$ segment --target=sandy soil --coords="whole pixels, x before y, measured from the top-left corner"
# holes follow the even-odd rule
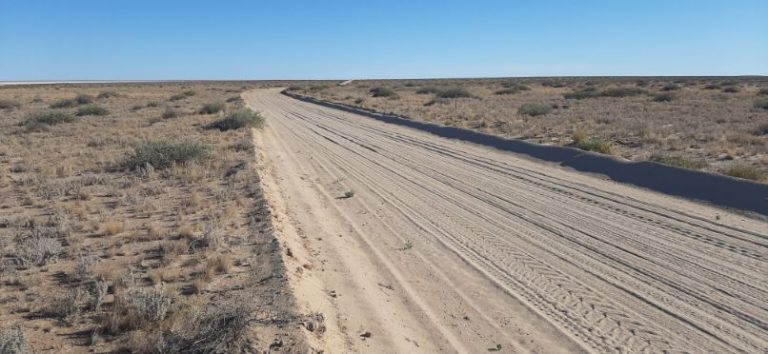
[[[289,279],[302,312],[323,314],[325,329],[309,326],[311,346],[330,352],[665,352],[764,352],[768,346],[768,277],[765,272],[768,256],[768,224],[722,210],[626,186],[483,147],[450,140],[291,99],[273,89],[246,92],[243,96],[251,107],[267,115],[267,127],[255,136],[266,197],[272,208],[276,234],[285,247]]]

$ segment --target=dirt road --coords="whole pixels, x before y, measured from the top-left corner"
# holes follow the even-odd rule
[[[480,146],[455,141],[284,97],[276,89],[244,93],[249,106],[266,114],[268,125],[256,136],[267,197],[272,206],[277,234],[286,249],[291,282],[303,311],[323,313],[325,330],[312,323],[308,332],[312,345],[327,352],[580,352],[765,352],[768,340],[768,224],[714,208],[626,186]]]

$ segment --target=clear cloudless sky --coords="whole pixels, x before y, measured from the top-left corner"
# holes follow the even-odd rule
[[[313,0],[268,1],[225,0],[217,1],[175,0],[0,0],[0,81],[27,80],[141,80],[182,79],[322,79],[594,75],[768,75],[768,0],[625,0],[457,1],[447,0],[329,1]]]

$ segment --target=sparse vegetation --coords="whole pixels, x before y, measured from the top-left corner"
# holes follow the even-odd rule
[[[90,104],[94,102],[94,97],[86,94],[78,94],[74,100],[79,105]]]
[[[768,99],[761,99],[754,101],[753,106],[756,109],[768,110]]]
[[[535,103],[528,104],[524,104],[518,109],[518,113],[522,115],[531,116],[538,116],[547,114],[552,111],[552,106],[550,105]]]
[[[210,156],[211,151],[210,147],[196,142],[147,141],[137,145],[132,152],[128,154],[121,164],[123,168],[131,170],[137,170],[145,168],[148,165],[155,169],[165,169],[177,164],[184,164],[192,162],[200,162],[206,159]]]
[[[14,100],[0,99],[0,109],[7,110],[15,109],[21,107],[21,103],[18,103],[20,102]]]
[[[101,106],[93,105],[89,105],[87,106],[83,106],[77,109],[76,116],[87,116],[91,115],[98,116],[104,116],[110,113],[107,109]]]
[[[687,169],[698,170],[707,167],[706,161],[699,159],[693,159],[682,156],[668,155],[658,155],[652,157],[651,160],[659,163]]]
[[[200,114],[214,114],[223,111],[226,105],[222,102],[214,102],[212,103],[207,103],[202,106],[198,112]]]
[[[768,135],[768,122],[760,124],[752,130],[752,134],[757,136],[761,136]]]
[[[766,179],[766,173],[758,168],[754,166],[744,163],[736,163],[722,170],[722,173],[729,176],[745,179],[756,181],[762,181]]]
[[[162,115],[162,119],[172,119],[181,116],[181,113],[171,107],[166,107]]]
[[[389,88],[385,87],[376,87],[369,90],[373,97],[383,97],[394,98],[398,96],[396,92],[393,90]]]
[[[9,328],[0,328],[0,354],[25,354],[30,353],[26,338],[20,326]]]
[[[448,88],[448,89],[437,92],[436,95],[439,98],[453,99],[456,98],[469,98],[473,97],[471,93],[467,90],[463,88]]]
[[[587,137],[585,133],[581,132],[577,132],[573,134],[573,145],[581,150],[590,151],[606,154],[610,154],[612,149],[611,148],[611,143],[602,139],[598,137]]]
[[[661,89],[663,91],[675,91],[680,90],[680,86],[676,84],[666,84],[668,85],[664,85]]]
[[[77,106],[79,104],[73,99],[64,99],[55,102],[50,105],[50,108],[57,109],[64,108],[68,108]]]
[[[655,94],[652,99],[655,102],[669,102],[673,100],[674,99],[674,95],[667,93],[658,93],[660,94]]]
[[[640,95],[645,93],[645,91],[641,89],[634,87],[619,87],[607,89],[601,92],[600,91],[600,96],[605,97],[613,97],[615,98],[628,97]]]
[[[100,92],[97,96],[98,99],[106,99],[110,98],[117,97],[119,96],[117,92],[115,91],[102,91],[104,92]]]
[[[733,86],[729,86],[722,89],[722,92],[727,93],[736,93],[740,92],[740,89],[737,87]]]
[[[219,129],[220,131],[224,131],[238,129],[246,127],[250,127],[259,128],[263,126],[264,122],[264,117],[259,112],[255,112],[249,109],[242,109],[228,115],[223,119],[212,123],[206,126],[207,129]]]
[[[24,123],[28,126],[34,124],[55,125],[63,123],[67,123],[75,121],[76,119],[74,116],[68,113],[57,111],[41,111],[43,112],[38,112],[28,115]]]
[[[761,88],[757,93],[758,96],[768,96],[768,88]]]
[[[429,86],[431,87],[425,87],[421,88],[416,91],[417,94],[436,94],[440,92],[440,89],[433,87]]]

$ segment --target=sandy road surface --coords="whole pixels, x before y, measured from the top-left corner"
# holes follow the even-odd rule
[[[265,192],[272,205],[278,237],[287,249],[291,281],[303,311],[324,313],[326,330],[309,333],[314,346],[330,352],[486,352],[491,349],[503,352],[765,352],[768,340],[768,224],[706,206],[637,189],[483,147],[436,137],[428,134],[288,98],[271,89],[245,93],[249,106],[266,114],[268,125],[256,137],[265,177]],[[336,199],[350,189],[356,193],[352,198]]]

